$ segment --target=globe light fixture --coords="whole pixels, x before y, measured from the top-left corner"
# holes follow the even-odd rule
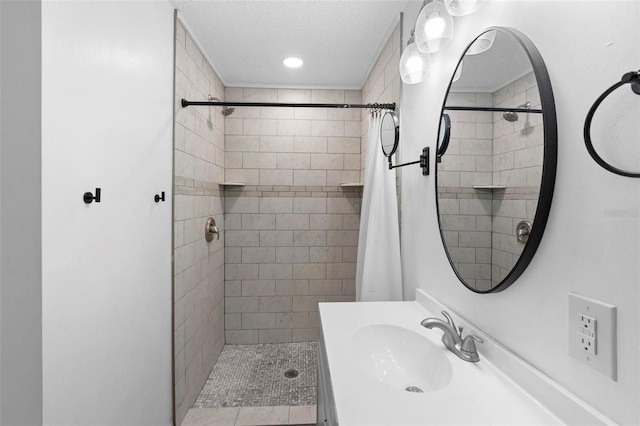
[[[420,83],[426,79],[429,75],[430,57],[429,55],[420,51],[417,47],[415,41],[414,31],[412,31],[406,47],[403,52],[400,59],[399,68],[401,79],[406,84],[415,84]]]
[[[444,4],[449,13],[453,16],[462,16],[470,14],[475,12],[485,4],[489,0],[444,0]]]
[[[440,0],[426,0],[417,18],[415,29],[415,37],[417,48],[421,51],[427,53],[432,53],[437,52],[450,44],[453,37],[453,32],[454,26],[452,17]]]
[[[496,31],[495,30],[491,31],[488,31],[480,35],[471,45],[465,53],[469,55],[474,55],[482,53],[488,51],[492,46],[494,42],[496,35]]]

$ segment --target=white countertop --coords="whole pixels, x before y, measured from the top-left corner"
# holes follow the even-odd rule
[[[482,344],[477,344],[481,360],[477,363],[463,361],[445,348],[441,341],[442,330],[422,328],[420,321],[428,317],[442,317],[428,311],[416,302],[360,302],[356,303],[321,303],[319,308],[323,335],[338,420],[341,425],[472,425],[548,425],[563,424],[560,420],[501,372],[482,355]],[[365,373],[352,356],[352,336],[360,329],[371,324],[385,324],[399,326],[424,336],[440,347],[451,363],[453,371],[451,382],[444,388],[433,392],[414,393],[398,390],[380,382]]]

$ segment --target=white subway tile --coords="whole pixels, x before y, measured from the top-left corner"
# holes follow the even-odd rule
[[[304,231],[293,231],[293,244],[288,244],[290,245],[302,247],[319,247],[326,246],[326,230],[308,231]]]
[[[225,245],[229,247],[259,246],[259,232],[265,232],[263,231],[242,231],[226,230],[224,233]]]
[[[294,184],[293,175],[293,170],[260,170],[260,185],[290,185]]]
[[[233,313],[254,312],[258,312],[258,305],[259,297],[225,297],[225,313]]]
[[[326,180],[327,172],[324,170],[293,170],[293,184],[303,186],[326,186]]]
[[[227,134],[225,137],[225,150],[229,152],[260,152],[260,138],[257,136],[246,136],[248,135],[236,136]]]
[[[253,264],[274,263],[276,258],[276,251],[275,247],[242,247],[242,263],[247,264]]]
[[[313,263],[338,263],[342,262],[343,251],[343,247],[309,247],[309,261]]]
[[[267,297],[260,297],[259,302],[259,308],[260,312],[292,312],[292,296],[269,296]],[[275,323],[270,327],[264,327],[267,328],[275,328]],[[275,314],[274,317],[275,320]]]
[[[310,154],[302,153],[277,153],[277,167],[280,169],[309,169],[311,162],[311,158]]]
[[[294,137],[293,144],[293,151],[296,152],[323,153],[327,153],[327,137],[300,137],[296,136],[298,137]]]
[[[260,213],[293,213],[293,198],[275,197],[260,197],[259,200],[259,209]]]
[[[328,110],[325,108],[295,108],[294,114],[295,120],[327,120],[328,116]]]
[[[318,312],[318,303],[326,302],[326,296],[293,296],[293,312]]]
[[[259,264],[259,276],[261,280],[268,279],[274,279],[278,280],[287,279],[292,279],[292,264],[274,264]]]
[[[243,123],[242,130],[244,135],[278,135],[277,126],[278,120],[262,119],[243,119]]]
[[[285,296],[286,295],[292,296],[309,295],[309,280],[276,280],[276,294]]]
[[[281,230],[304,230],[309,229],[309,214],[280,214],[276,216],[276,229]]]
[[[344,90],[336,90],[316,89],[311,90],[311,103],[345,103],[345,94]]]
[[[361,198],[327,198],[327,213],[331,214],[335,213],[346,214],[359,214],[360,212]]]
[[[294,119],[294,107],[264,107],[260,109],[260,118],[267,119],[290,120]]]
[[[287,103],[311,103],[311,90],[307,89],[277,89],[277,96],[278,102]]]
[[[257,312],[249,312],[245,313],[242,313],[242,329],[269,329],[275,327],[275,314],[271,313]]]
[[[310,260],[309,251],[309,247],[276,247],[276,263],[288,263],[292,264],[297,263],[308,263]]]
[[[294,152],[294,138],[291,136],[260,136],[260,152]]]
[[[242,167],[246,169],[276,169],[277,166],[276,161],[276,153],[266,153],[262,152],[258,153],[252,152],[243,153]]]
[[[275,314],[275,328],[306,328],[310,327],[309,317],[308,312],[283,312]]]
[[[246,102],[278,102],[277,97],[277,89],[259,88],[243,88],[243,96],[242,100]]]
[[[252,419],[261,419],[258,421],[264,421],[268,419],[269,424],[287,424],[288,414],[288,407],[241,407],[240,412],[244,410],[256,409],[256,411],[269,412],[274,412],[274,414],[256,414],[255,417],[248,417],[246,424],[240,416],[240,413],[236,421],[236,426],[245,425],[253,425],[257,423]],[[269,330],[259,330],[259,343],[284,343],[292,341],[292,330],[288,329],[271,329]],[[281,413],[277,411],[275,411],[280,409]]]
[[[283,246],[287,247],[289,246],[293,246],[294,242],[294,231],[286,231],[281,230],[277,231],[259,231],[259,242],[261,247],[266,247],[270,246],[277,247]]]
[[[259,343],[258,330],[225,330],[225,344],[255,344]],[[247,406],[242,408],[248,408]]]

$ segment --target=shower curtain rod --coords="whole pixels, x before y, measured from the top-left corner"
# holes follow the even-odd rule
[[[509,112],[532,113],[543,113],[542,109],[533,109],[517,107],[513,108],[499,107],[479,107],[457,106],[446,106],[442,109],[446,110],[459,111],[475,111],[498,112]]]
[[[182,98],[181,103],[182,107],[193,106],[221,106],[244,107],[293,107],[316,108],[342,108],[346,109],[350,108],[373,109],[384,109],[395,110],[396,103],[351,104],[337,104],[305,103],[273,103],[251,102],[235,102],[213,101],[189,101]]]

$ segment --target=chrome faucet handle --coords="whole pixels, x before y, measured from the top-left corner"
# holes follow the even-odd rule
[[[460,351],[465,357],[468,361],[475,362],[479,361],[479,356],[476,348],[475,341],[480,343],[484,343],[483,339],[475,335],[471,334],[465,337],[462,342],[461,346]]]

